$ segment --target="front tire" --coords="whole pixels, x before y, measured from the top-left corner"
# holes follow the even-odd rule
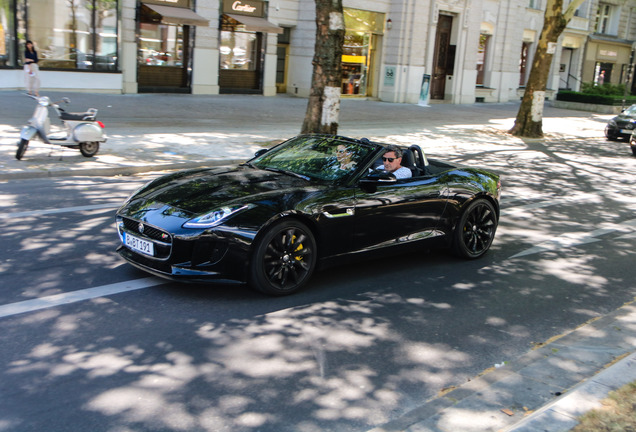
[[[26,151],[28,146],[29,140],[23,139],[22,138],[18,144],[18,146],[16,154],[16,158],[17,160],[21,160],[24,155]]]
[[[91,157],[98,153],[99,149],[99,142],[83,142],[79,144],[79,148],[81,153],[84,157]]]
[[[459,220],[454,233],[452,248],[454,254],[462,258],[471,259],[475,259],[480,257],[488,251],[493,241],[498,223],[496,213],[493,205],[487,199],[477,199],[468,205]]]
[[[287,295],[297,291],[309,280],[316,266],[317,254],[316,242],[309,228],[301,222],[296,220],[288,220],[277,223],[273,226],[257,241],[251,261],[249,283],[251,287],[266,294],[278,296]]]

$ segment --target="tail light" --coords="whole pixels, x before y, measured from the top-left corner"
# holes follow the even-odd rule
[[[97,123],[102,129],[106,127],[105,126],[103,122],[99,121],[97,121]]]

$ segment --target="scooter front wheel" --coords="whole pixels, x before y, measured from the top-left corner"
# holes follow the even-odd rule
[[[91,157],[98,153],[99,149],[99,142],[83,142],[79,144],[79,148],[81,153],[84,157]]]
[[[16,158],[17,160],[21,160],[28,147],[29,140],[23,139],[22,138],[18,144],[18,146],[16,154]]]

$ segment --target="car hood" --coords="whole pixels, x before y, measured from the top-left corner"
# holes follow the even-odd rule
[[[267,200],[277,200],[284,196],[297,193],[305,195],[308,191],[310,183],[306,180],[286,174],[267,171],[244,166],[185,171],[158,178],[132,197],[119,212],[132,217],[141,218],[141,213],[167,206],[171,208],[171,212],[180,211],[182,217],[190,217],[203,214],[227,205],[250,203]]]
[[[636,116],[624,114],[619,114],[619,115],[613,118],[612,120],[613,120],[618,123],[618,122],[625,123],[636,119]]]

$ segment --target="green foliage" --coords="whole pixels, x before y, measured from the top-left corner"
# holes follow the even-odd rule
[[[625,91],[625,84],[617,84],[605,83],[601,85],[597,85],[594,83],[582,83],[581,88],[581,93],[585,94],[600,95],[610,95],[623,96]]]
[[[623,93],[615,94],[589,93],[569,91],[567,90],[560,90],[556,96],[556,100],[603,105],[612,105],[621,106],[623,98]],[[625,101],[628,105],[636,103],[636,96],[628,96]],[[607,85],[612,87],[611,83]],[[596,86],[600,88],[604,86]],[[616,87],[620,86],[612,86]]]

